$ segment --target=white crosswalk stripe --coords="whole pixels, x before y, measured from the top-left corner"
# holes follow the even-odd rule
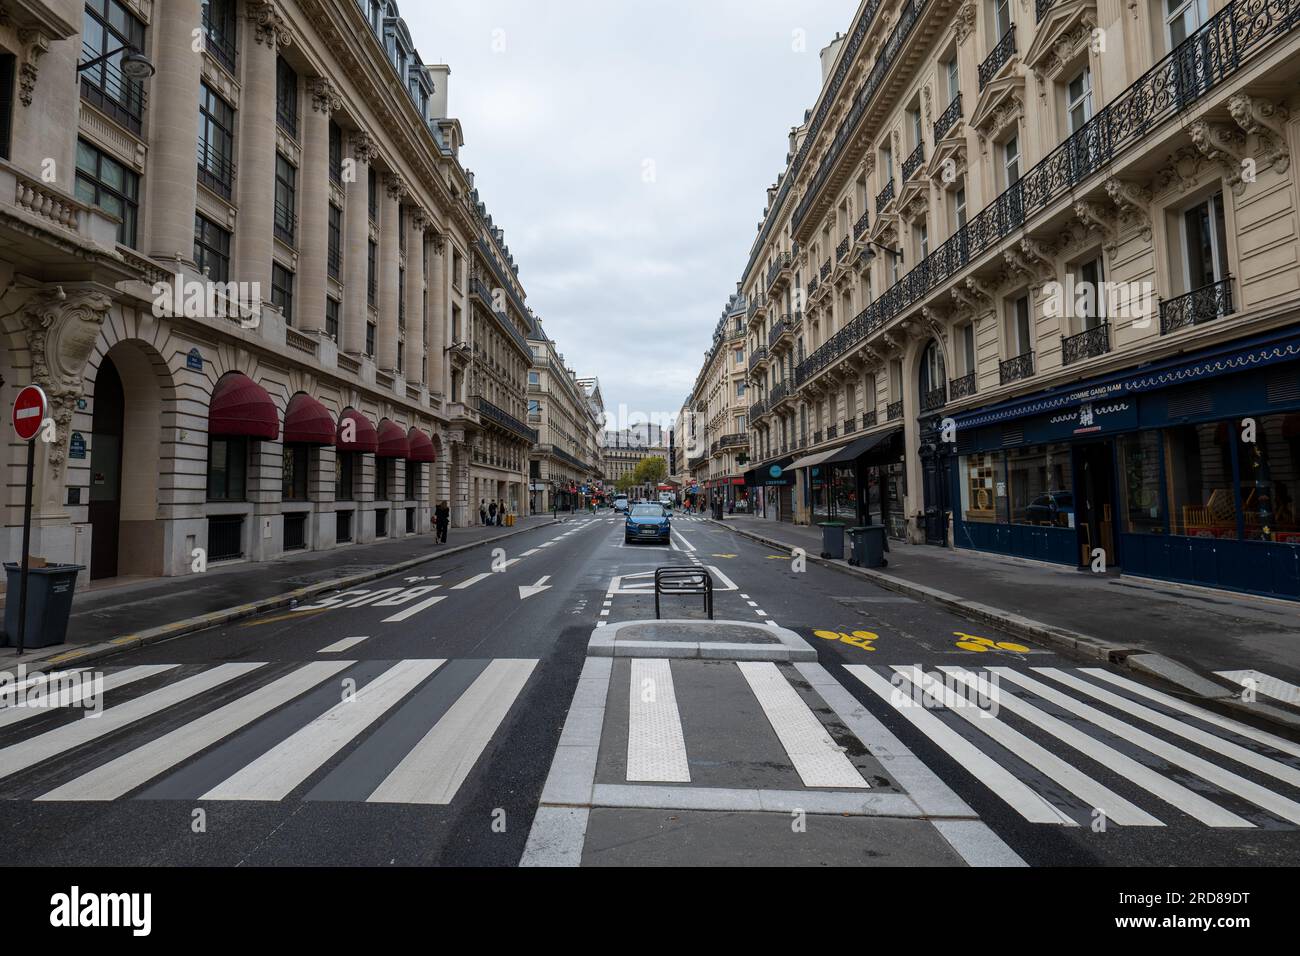
[[[1170,826],[1180,817],[1139,805],[1144,794],[1206,826],[1224,828],[1281,827],[1283,822],[1300,825],[1300,764],[1295,743],[1206,710],[1100,668],[992,667],[981,674],[954,665],[935,668],[848,665],[845,669],[929,741],[1029,822],[1076,826],[1102,815],[1107,822],[1123,826]],[[1062,744],[1090,763],[1076,764],[1060,751]]]
[[[441,805],[451,803],[527,685],[537,660],[413,660],[361,662],[333,659],[296,664],[230,663],[196,669],[194,665],[153,665],[109,671],[103,682],[108,705],[96,719],[65,719],[56,727],[20,724],[2,728],[7,746],[0,746],[0,799],[30,798],[41,801],[113,801],[137,795],[149,799],[284,801],[307,784],[317,788],[303,799]],[[170,681],[149,691],[134,686],[148,676]],[[361,756],[359,773],[335,773],[354,756]],[[90,745],[113,734],[100,751]]]

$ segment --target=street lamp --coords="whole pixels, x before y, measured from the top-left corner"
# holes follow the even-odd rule
[[[77,73],[99,65],[117,54],[125,52],[120,63],[120,71],[126,78],[139,82],[143,82],[151,78],[156,72],[156,68],[145,54],[139,51],[123,46],[78,65]]]

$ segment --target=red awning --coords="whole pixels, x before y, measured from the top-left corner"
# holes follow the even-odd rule
[[[233,372],[223,376],[215,386],[210,403],[208,429],[211,436],[240,436],[274,441],[279,435],[279,417],[274,403],[265,390],[243,373]]]
[[[414,427],[409,430],[407,437],[409,445],[408,460],[416,462],[435,462],[437,457],[432,441],[428,435]]]
[[[305,393],[299,392],[292,397],[286,411],[284,425],[284,442],[327,446],[335,443],[336,427],[333,418],[327,409],[318,401]]]
[[[410,450],[406,432],[401,427],[389,419],[384,419],[380,425],[378,435],[378,447],[375,455],[380,458],[400,458],[404,459],[409,456]]]
[[[340,417],[334,446],[340,450],[345,451],[374,453],[377,449],[377,434],[373,425],[360,413],[350,407]],[[351,441],[346,440],[347,431],[352,431]]]

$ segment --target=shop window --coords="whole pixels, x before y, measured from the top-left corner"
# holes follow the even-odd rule
[[[1056,444],[1014,449],[1007,454],[1007,479],[1010,523],[1067,528],[1074,527],[1074,508],[1070,450],[1068,445]]]
[[[1287,415],[1260,416],[1256,418],[1254,442],[1242,441],[1245,428],[1243,421],[1229,423],[1237,434],[1240,493],[1243,511],[1245,536],[1248,540],[1271,541],[1300,545],[1300,524],[1297,520],[1295,495],[1300,484],[1300,412]]]
[[[417,462],[408,460],[406,463],[405,474],[405,499],[411,501],[417,500],[422,468],[422,464]]]
[[[283,446],[282,485],[282,499],[288,501],[308,501],[308,486],[310,451],[307,445],[291,443]]]
[[[354,499],[354,478],[356,458],[357,453],[340,451],[336,455],[336,478],[335,497],[337,501],[350,501]]]
[[[967,522],[984,523],[997,523],[999,513],[998,500],[1005,495],[1005,484],[1000,453],[984,452],[961,457],[961,492],[963,520]]]
[[[212,438],[209,443],[207,493],[208,501],[245,501],[248,457],[248,440],[242,437]]]
[[[1162,507],[1160,491],[1160,433],[1156,431],[1146,431],[1122,436],[1118,440],[1123,498],[1123,530],[1127,533],[1161,534],[1165,532],[1166,522]]]
[[[1171,511],[1171,533],[1195,537],[1236,538],[1237,534],[1236,510],[1234,499],[1230,427],[1226,422],[1174,427],[1166,430],[1166,458],[1168,493]]]
[[[389,500],[394,486],[393,477],[394,459],[381,458],[376,460],[376,485],[375,496],[376,500]]]

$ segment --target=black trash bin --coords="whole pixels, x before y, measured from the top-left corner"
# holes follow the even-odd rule
[[[822,531],[823,542],[821,556],[824,559],[838,560],[844,558],[844,543],[843,539],[845,523],[837,521],[826,521],[818,524]]]
[[[883,567],[887,565],[884,553],[886,549],[885,530],[882,525],[859,526],[849,529],[852,549],[849,564],[862,567]]]
[[[85,567],[68,563],[37,568],[29,568],[26,608],[26,628],[24,636],[24,649],[44,647],[65,643],[77,574]],[[4,646],[16,646],[18,634],[21,567],[18,563],[6,563],[7,583],[4,617]]]

